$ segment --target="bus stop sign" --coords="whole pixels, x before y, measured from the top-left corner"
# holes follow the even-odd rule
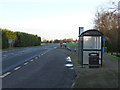
[[[103,41],[106,41],[106,38],[103,38]]]

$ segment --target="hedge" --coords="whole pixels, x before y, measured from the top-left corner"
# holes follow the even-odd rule
[[[23,47],[32,46],[36,46],[41,44],[41,37],[39,37],[36,35],[26,33],[20,32],[15,32],[5,29],[1,29],[0,27],[0,31],[2,32],[2,48],[5,49],[3,48],[8,48],[9,46],[8,40],[14,40],[14,47]]]
[[[41,44],[41,38],[36,35],[24,33],[22,32],[16,32],[17,39],[14,45],[16,46],[14,47],[21,47],[32,46],[36,46]]]

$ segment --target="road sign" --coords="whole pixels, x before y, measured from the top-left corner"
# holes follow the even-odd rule
[[[80,36],[83,31],[84,33],[84,27],[79,27],[79,34]]]
[[[118,3],[118,10],[120,10],[120,0]]]
[[[106,38],[103,38],[103,41],[106,41]]]
[[[105,52],[105,47],[102,47],[102,52]]]
[[[15,41],[13,40],[8,40],[8,43],[13,43]]]

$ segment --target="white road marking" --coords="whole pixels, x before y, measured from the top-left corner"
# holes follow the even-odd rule
[[[71,58],[69,57],[66,58],[71,60]]]
[[[34,59],[30,60],[32,63],[33,60]]]
[[[70,59],[66,61],[71,62],[72,62]]]
[[[38,59],[38,57],[35,57],[35,59]]]
[[[72,68],[73,66],[72,62],[71,64],[72,61],[70,57],[69,56],[66,58],[67,62],[70,62],[64,65],[67,67],[72,67],[69,69],[74,69]]]
[[[17,67],[13,70],[17,70],[21,68],[21,66]]]
[[[69,57],[66,58],[67,62],[72,62],[71,58]]]
[[[9,75],[10,74],[12,73],[10,72],[8,72],[0,76],[0,78],[3,78]]]
[[[72,88],[74,88],[75,82],[72,84]]]
[[[26,65],[29,63],[27,62],[25,63],[23,64]]]
[[[72,70],[75,68],[71,67],[72,68],[68,68]]]
[[[65,64],[65,66],[70,67],[74,66],[72,65],[74,64]]]

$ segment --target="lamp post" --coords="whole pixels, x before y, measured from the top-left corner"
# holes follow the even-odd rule
[[[80,40],[81,40],[80,36],[83,31],[84,33],[84,27],[79,27],[79,35],[78,48],[78,59],[79,57],[78,62],[79,63],[82,65],[81,54],[80,56],[81,50],[80,46],[81,48],[80,44],[81,46]],[[80,59],[80,63],[79,61]]]

